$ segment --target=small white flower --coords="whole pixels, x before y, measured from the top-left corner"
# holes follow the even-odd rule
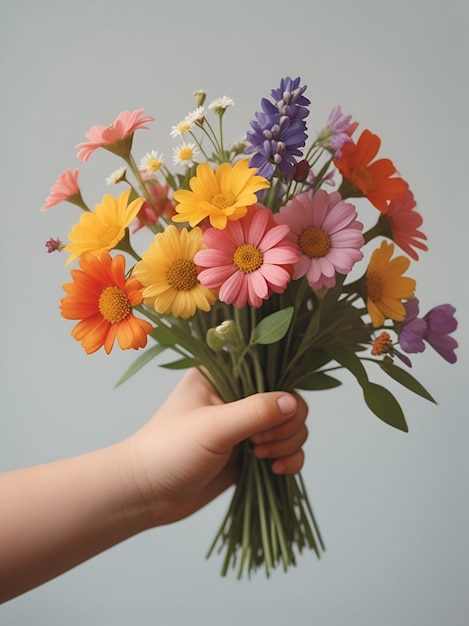
[[[139,169],[147,172],[152,174],[156,174],[161,168],[164,163],[163,155],[159,155],[156,151],[152,150],[151,152],[145,154],[140,160]]]
[[[184,143],[173,149],[173,163],[176,165],[181,164],[190,167],[194,164],[194,162],[197,157],[199,152],[195,143]]]
[[[193,127],[193,123],[187,117],[181,121],[175,126],[173,126],[170,132],[170,136],[173,138],[180,136],[190,131]]]
[[[126,171],[126,167],[122,166],[111,173],[109,177],[106,178],[106,183],[109,185],[117,184],[117,183],[121,182],[125,179]]]
[[[234,106],[234,102],[231,98],[227,96],[223,96],[212,101],[208,108],[213,111],[219,115],[222,115],[225,111],[225,110],[231,106]]]
[[[185,119],[193,124],[197,124],[200,125],[202,124],[205,117],[205,110],[203,106],[198,106],[197,109],[188,114]]]

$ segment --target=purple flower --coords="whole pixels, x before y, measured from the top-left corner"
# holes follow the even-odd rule
[[[299,87],[300,78],[293,79],[287,77],[281,80],[279,88],[271,91],[274,103],[263,97],[261,103],[262,111],[255,114],[256,119],[251,122],[251,130],[247,132],[247,139],[249,144],[245,152],[249,154],[254,153],[250,161],[250,166],[258,168],[257,174],[270,179],[278,168],[286,179],[290,176],[297,161],[296,157],[303,155],[300,148],[304,147],[307,138],[305,118],[310,114],[307,107],[311,102],[303,96],[306,86]]]
[[[335,106],[329,115],[327,127],[323,133],[328,134],[328,146],[333,152],[335,157],[339,157],[344,143],[353,141],[350,135],[351,118],[352,119],[350,115],[344,115],[341,110],[340,106]]]
[[[451,363],[456,362],[457,357],[454,351],[458,346],[457,341],[448,334],[457,329],[457,321],[454,316],[455,308],[447,303],[433,308],[422,318],[426,322],[427,328],[424,338],[444,359]]]
[[[418,318],[419,308],[419,302],[416,297],[405,303],[406,317],[401,325],[399,336],[399,342],[401,349],[408,353],[422,352],[425,348],[424,340],[431,345],[444,359],[451,363],[456,362],[457,358],[454,351],[459,345],[454,338],[448,335],[457,328],[457,321],[454,316],[455,308],[448,304],[440,305],[431,309],[423,318]]]

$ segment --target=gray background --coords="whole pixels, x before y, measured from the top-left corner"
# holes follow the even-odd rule
[[[70,279],[62,256],[45,254],[44,242],[51,236],[66,236],[80,211],[65,203],[42,215],[39,210],[55,179],[67,167],[80,167],[82,192],[92,205],[109,189],[103,179],[120,164],[106,152],[95,153],[86,167],[76,160],[75,146],[93,124],[109,124],[122,109],[144,108],[156,118],[149,132],[138,132],[135,143],[137,158],[153,148],[171,158],[170,128],[194,108],[191,93],[204,87],[212,98],[229,94],[237,103],[227,119],[227,139],[240,139],[260,101],[284,75],[301,75],[312,101],[309,129],[320,130],[335,104],[383,139],[381,155],[392,158],[417,198],[431,249],[408,273],[417,279],[422,312],[442,302],[455,304],[459,321],[459,363],[451,367],[430,349],[414,359],[413,373],[439,399],[436,407],[402,389],[395,389],[409,421],[410,434],[398,433],[379,421],[364,406],[358,388],[346,373],[340,390],[310,395],[309,439],[304,474],[328,548],[320,563],[310,553],[302,557],[296,570],[239,582],[219,577],[220,560],[203,558],[228,502],[228,494],[186,521],[133,538],[51,582],[0,607],[1,626],[98,624],[102,626],[130,624],[171,626],[191,624],[299,624],[381,626],[467,624],[468,594],[467,412],[468,318],[467,278],[468,10],[464,1],[298,1],[258,0],[178,2],[103,0],[72,2],[48,0],[2,0],[0,41],[2,58],[1,205],[1,417],[0,466],[5,470],[48,461],[92,450],[126,437],[152,414],[179,376],[151,365],[117,391],[112,386],[136,355],[127,352],[86,356],[69,335],[72,324],[61,318],[58,309],[62,283]]]

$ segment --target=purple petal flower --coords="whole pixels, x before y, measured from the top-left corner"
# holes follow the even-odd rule
[[[423,339],[428,326],[425,321],[417,318],[419,311],[419,302],[417,298],[413,298],[404,304],[406,311],[406,316],[401,325],[399,336],[399,343],[402,349],[403,350],[408,353],[424,352],[425,346]]]
[[[457,329],[457,321],[454,316],[455,308],[448,304],[440,305],[433,308],[422,318],[418,318],[419,308],[418,298],[414,298],[405,303],[406,317],[402,323],[399,335],[399,342],[401,349],[408,353],[422,352],[425,348],[425,341],[429,344],[446,360],[451,363],[456,362],[457,358],[455,350],[458,346],[457,341],[448,334]]]
[[[457,328],[457,321],[454,316],[455,308],[447,303],[433,308],[424,316],[423,321],[425,321],[427,328],[424,338],[442,357],[450,363],[456,363],[457,357],[454,351],[458,346],[458,342],[453,338],[448,335]]]

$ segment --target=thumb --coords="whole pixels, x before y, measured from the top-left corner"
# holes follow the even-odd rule
[[[243,440],[251,437],[256,434],[283,423],[292,417],[297,412],[297,400],[293,395],[282,392],[267,392],[254,394],[243,399],[222,405],[210,407],[210,415],[205,411],[210,423],[207,423],[207,430],[213,443],[220,452],[227,452]]]

